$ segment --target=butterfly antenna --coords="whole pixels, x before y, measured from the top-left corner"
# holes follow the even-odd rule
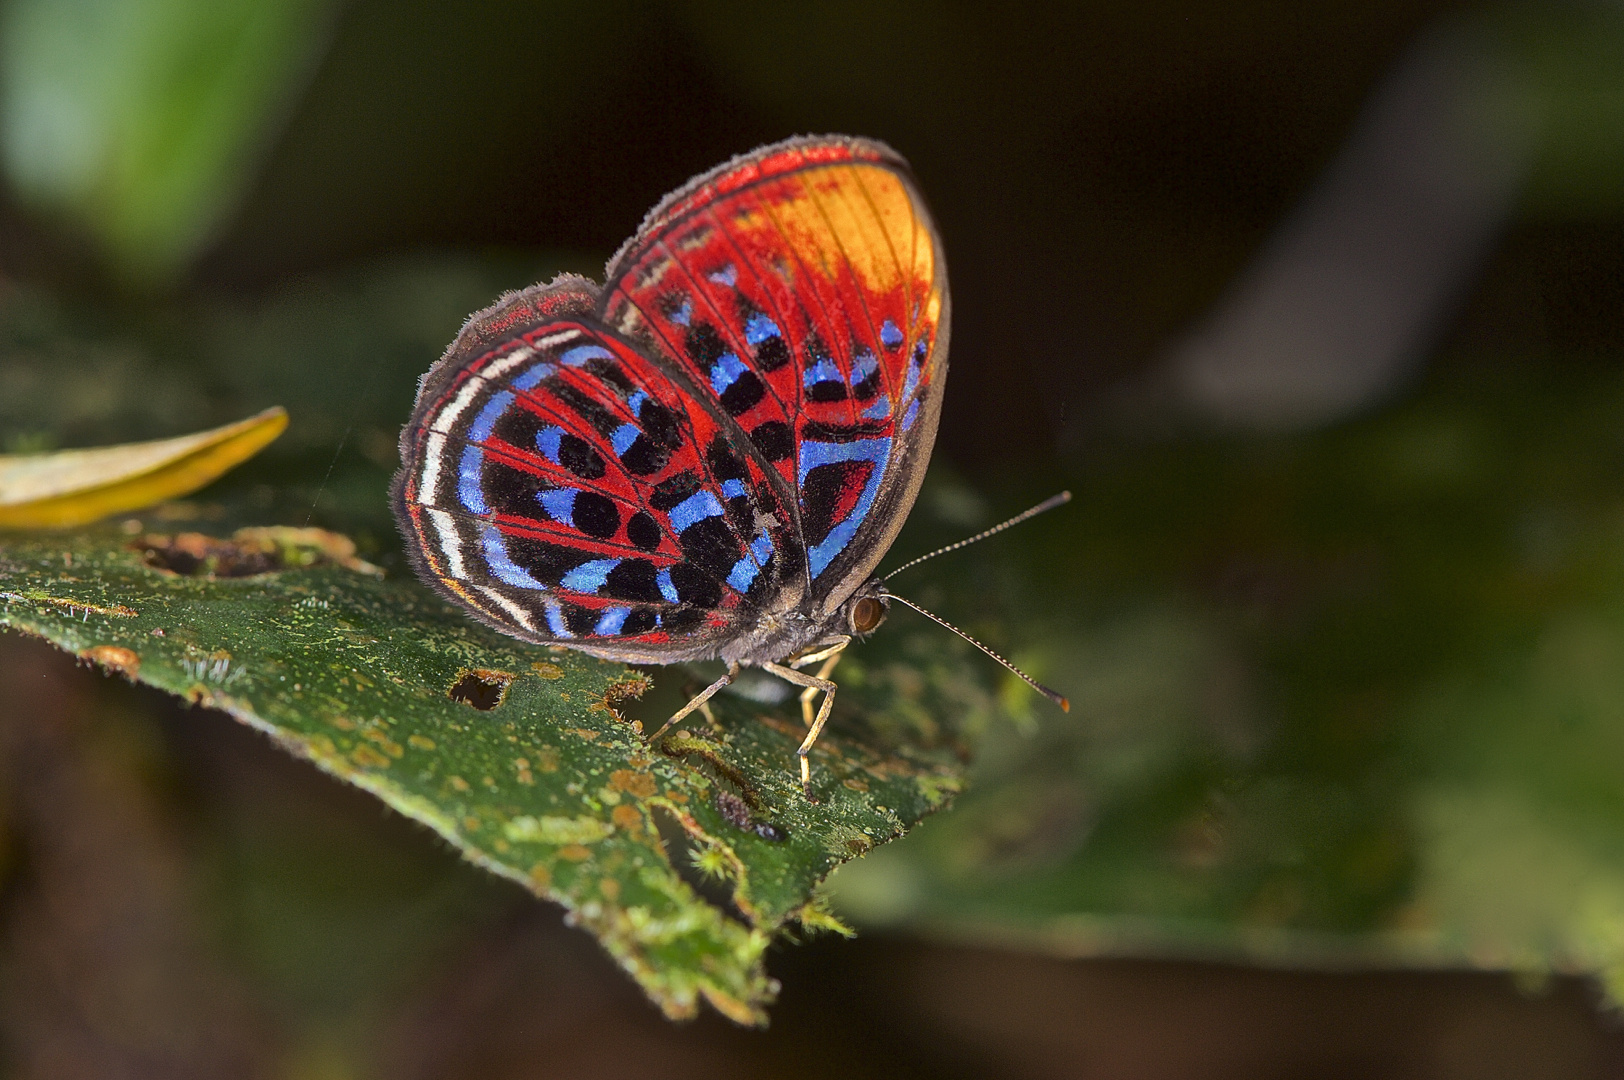
[[[899,573],[930,559],[968,546],[990,537],[1040,514],[1069,502],[1072,497],[1070,491],[1063,491],[1054,496],[1001,523],[971,537],[935,550],[912,560],[885,575],[881,580],[887,580]],[[956,632],[973,641],[955,628],[948,626]],[[976,643],[995,658],[995,654]],[[999,657],[1001,663],[1008,664]]]
[[[1066,697],[1036,681],[998,653],[969,634],[941,617],[906,599],[885,589],[881,594],[886,599],[895,600],[916,611],[967,641],[992,658],[1050,700],[1069,713],[1069,702]],[[1027,512],[1022,518],[1049,507],[1045,505]],[[1070,496],[1063,492],[1063,497],[1056,497],[1061,503]],[[1054,498],[1049,503],[1059,504]]]

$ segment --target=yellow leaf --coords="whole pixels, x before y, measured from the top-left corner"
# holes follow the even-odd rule
[[[289,421],[285,410],[276,406],[248,419],[206,431],[165,440],[28,455],[0,455],[0,528],[53,528],[82,525],[112,514],[138,510],[197,490],[258,452],[282,433]]]

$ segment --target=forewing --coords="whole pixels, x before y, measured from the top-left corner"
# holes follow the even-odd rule
[[[473,319],[443,360],[425,377],[413,418],[402,436],[402,468],[396,483],[397,510],[419,573],[427,582],[504,631],[532,641],[561,641],[617,658],[657,662],[710,655],[743,624],[755,621],[759,603],[782,590],[785,566],[798,573],[804,563],[792,522],[773,485],[724,425],[693,401],[692,392],[628,342],[603,328],[591,313],[597,292],[580,278],[505,298]]]
[[[872,572],[913,504],[934,439],[946,369],[949,308],[945,263],[934,228],[903,160],[881,144],[842,137],[794,139],[758,150],[698,178],[660,203],[610,265],[601,309],[607,326],[678,366],[720,417],[726,417],[779,482],[802,533],[810,592],[826,607],[840,602]]]

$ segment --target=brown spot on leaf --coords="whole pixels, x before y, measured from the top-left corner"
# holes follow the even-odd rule
[[[391,760],[383,754],[365,745],[360,745],[353,749],[350,756],[357,764],[371,768],[384,768],[389,766]]]
[[[572,843],[558,849],[558,856],[569,861],[579,862],[591,859],[592,852],[585,846],[578,843]]]
[[[610,816],[613,823],[617,826],[627,831],[635,831],[642,827],[643,821],[641,813],[633,806],[629,804],[624,804],[615,807]]]
[[[465,669],[459,672],[457,679],[448,691],[448,695],[451,699],[468,705],[480,711],[489,711],[498,707],[505,699],[508,690],[516,677],[513,673],[486,669]]]
[[[463,778],[457,775],[452,775],[447,779],[452,788],[460,792],[465,792],[469,790],[469,785]]]
[[[648,774],[622,769],[611,772],[609,781],[610,787],[636,796],[645,798],[654,795],[656,788],[654,778]]]
[[[556,772],[559,767],[559,754],[557,748],[550,745],[543,745],[534,751],[535,760],[534,767],[537,771],[548,773]]]
[[[433,751],[436,747],[436,743],[431,739],[415,733],[408,736],[407,740],[408,744],[415,748],[426,751]]]
[[[537,863],[530,868],[528,875],[532,888],[538,891],[545,890],[551,885],[551,873],[549,868],[543,864]]]
[[[140,658],[134,651],[123,647],[107,645],[98,645],[83,651],[80,656],[110,670],[117,672],[133,679],[139,671]]]
[[[620,892],[621,885],[616,879],[606,877],[599,881],[599,891],[606,900],[613,902],[617,900]]]
[[[543,661],[537,661],[530,665],[533,672],[540,678],[551,680],[555,680],[563,677],[564,673],[563,669],[555,664]]]

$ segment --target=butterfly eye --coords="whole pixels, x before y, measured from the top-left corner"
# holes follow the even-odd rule
[[[853,608],[851,619],[854,630],[861,634],[873,631],[884,621],[886,613],[884,607],[878,600],[871,598],[862,598]]]

